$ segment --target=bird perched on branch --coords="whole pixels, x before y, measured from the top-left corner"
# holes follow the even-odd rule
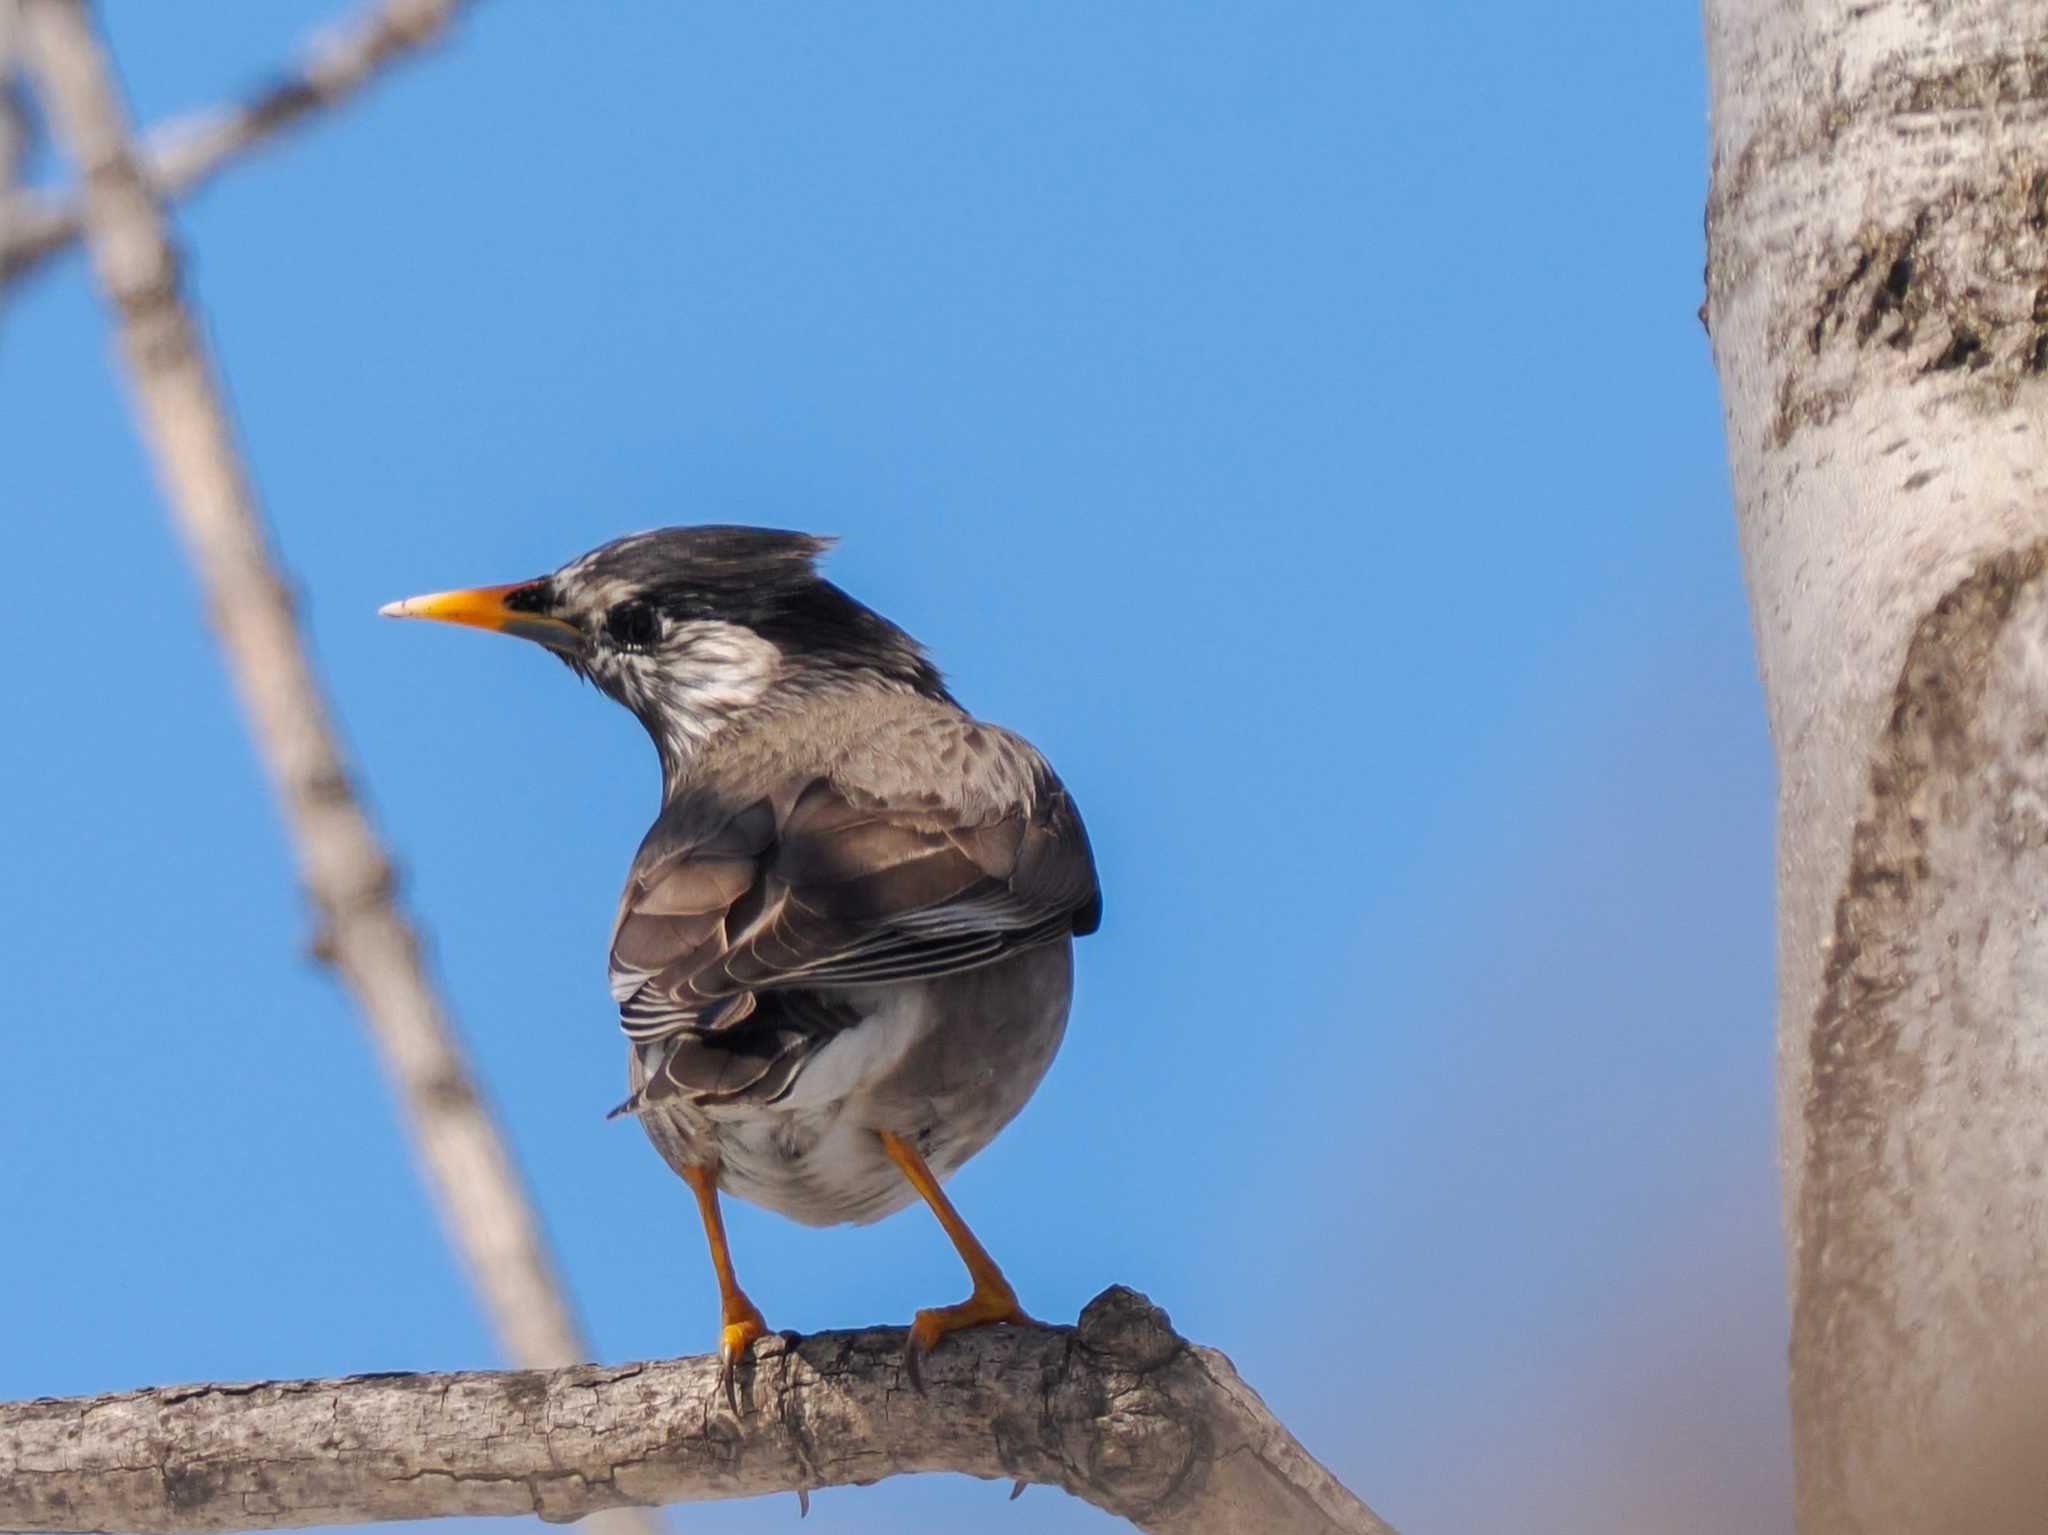
[[[873,1221],[921,1196],[954,1242],[974,1283],[967,1301],[918,1311],[909,1335],[908,1369],[948,1332],[982,1323],[1026,1321],[1012,1288],[942,1192],[941,1181],[991,1140],[1034,1092],[1063,1038],[1072,990],[1071,938],[1096,929],[1102,905],[1086,832],[1072,799],[1043,756],[1018,736],[966,714],[913,638],[817,574],[828,539],[777,530],[708,525],[665,529],[613,541],[536,580],[414,597],[381,612],[487,628],[541,643],[641,719],[661,756],[662,807],[632,863],[610,943],[609,976],[628,1044],[629,1098],[621,1105],[696,1194],[721,1295],[720,1355],[729,1400],[735,1366],[766,1326],[735,1278],[717,1199],[720,1189],[813,1225]]]

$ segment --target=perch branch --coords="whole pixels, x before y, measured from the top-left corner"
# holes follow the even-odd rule
[[[245,473],[197,326],[181,294],[177,259],[155,194],[138,166],[104,55],[81,0],[24,0],[27,44],[55,136],[67,146],[85,185],[84,225],[100,284],[113,308],[141,425],[176,524],[201,580],[217,636],[288,824],[304,885],[322,927],[316,947],[354,993],[394,1086],[429,1186],[510,1360],[549,1368],[589,1358],[521,1178],[482,1096],[421,957],[417,933],[394,899],[392,866],[352,786],[350,770],[298,629],[286,580],[274,561],[264,520]]]
[[[321,110],[345,104],[389,66],[437,41],[466,0],[386,0],[359,18],[312,41],[302,63],[240,103],[188,115],[149,133],[141,157],[143,174],[160,201],[169,202],[196,190],[233,162]],[[24,276],[81,236],[85,220],[83,199],[59,199],[6,186],[0,194],[0,287]]]
[[[763,1340],[744,1369],[738,1417],[724,1405],[716,1356],[540,1372],[366,1375],[338,1379],[164,1388],[99,1397],[0,1404],[0,1528],[16,1531],[216,1532],[464,1515],[536,1514],[553,1522],[583,1518],[598,1510],[873,1482],[889,1475],[942,1470],[1058,1486],[1157,1535],[1392,1535],[1392,1531],[1297,1444],[1219,1352],[1189,1344],[1143,1296],[1115,1286],[1086,1307],[1076,1328],[985,1328],[951,1337],[925,1364],[928,1396],[913,1392],[902,1369],[904,1330],[880,1329]]]

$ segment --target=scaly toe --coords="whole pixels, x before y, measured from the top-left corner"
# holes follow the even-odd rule
[[[735,1416],[739,1416],[740,1410],[737,1398],[736,1373],[739,1362],[745,1357],[752,1342],[768,1331],[758,1311],[748,1304],[743,1311],[737,1308],[729,1310],[720,1334],[719,1352],[721,1363],[720,1380],[724,1393]]]
[[[1014,1294],[1005,1289],[979,1292],[957,1305],[923,1309],[917,1312],[908,1333],[904,1361],[905,1371],[914,1389],[922,1396],[926,1389],[921,1368],[923,1357],[947,1335],[968,1328],[995,1323],[1037,1325],[1017,1304]]]

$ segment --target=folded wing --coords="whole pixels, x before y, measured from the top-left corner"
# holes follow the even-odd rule
[[[830,773],[729,811],[708,798],[679,800],[649,834],[622,903],[611,950],[611,980],[625,1032],[638,1044],[673,1041],[662,1066],[628,1109],[678,1093],[717,1099],[773,1097],[786,1089],[811,1049],[859,1015],[816,992],[942,975],[991,963],[1023,948],[1094,930],[1101,901],[1085,829],[1064,787],[1034,753],[1023,793],[1001,796],[920,788],[914,803]],[[995,739],[983,726],[972,739]]]

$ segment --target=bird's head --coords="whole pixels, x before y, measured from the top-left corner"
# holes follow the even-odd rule
[[[522,582],[434,593],[387,604],[385,616],[425,618],[494,630],[540,643],[641,718],[670,766],[682,764],[701,742],[742,712],[833,686],[870,686],[946,696],[941,678],[914,639],[819,576],[816,566],[831,539],[783,530],[710,525],[662,529],[623,537],[577,557],[548,575]]]

